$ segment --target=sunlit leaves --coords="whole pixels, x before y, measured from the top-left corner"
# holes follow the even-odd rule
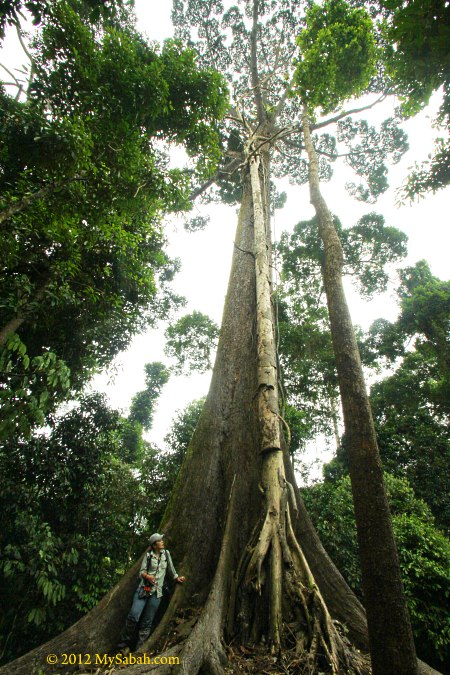
[[[300,54],[296,66],[294,79],[296,92],[304,103],[312,110],[318,106],[326,113],[336,108],[344,100],[360,94],[367,86],[375,70],[376,51],[371,19],[363,9],[355,9],[342,0],[326,0],[322,5],[313,4],[306,14],[306,27],[297,38]]]
[[[170,39],[161,49],[148,43],[134,28],[131,14],[124,11],[92,22],[91,5],[75,0],[46,3],[41,28],[33,42],[33,77],[26,102],[15,101],[0,91],[0,120],[3,132],[0,142],[0,168],[2,247],[0,259],[2,326],[17,318],[19,335],[26,343],[27,359],[44,358],[47,351],[71,369],[71,388],[80,388],[95,370],[107,364],[116,353],[126,347],[133,334],[179,307],[183,300],[166,288],[177,266],[163,252],[165,241],[160,223],[164,213],[192,208],[189,196],[193,176],[198,181],[209,177],[220,159],[217,125],[227,106],[225,82],[217,72],[200,70],[196,52]],[[173,144],[183,145],[189,157],[187,166],[171,167],[168,151]],[[17,372],[1,376],[4,390],[10,390],[13,381],[19,385],[23,377]],[[59,399],[55,388],[48,394],[47,409]],[[37,406],[36,421],[42,423],[42,407]],[[31,379],[26,385],[33,395]]]
[[[427,105],[433,92],[443,86],[443,101],[435,122],[436,126],[442,130],[442,135],[437,140],[433,153],[427,161],[415,167],[404,186],[401,194],[402,198],[413,200],[417,196],[424,196],[425,192],[435,191],[449,184],[450,149],[449,132],[450,108],[450,62],[448,45],[450,41],[450,6],[445,0],[416,0],[412,2],[400,3],[389,0],[379,0],[378,4],[383,11],[384,16],[383,31],[386,42],[385,56],[387,67],[387,72],[391,79],[391,86],[402,99],[402,112],[406,115],[413,115]]]
[[[67,395],[70,387],[70,371],[65,362],[50,351],[45,351],[40,355],[29,358],[26,345],[22,342],[17,334],[12,333],[0,352],[0,442],[12,437],[23,435],[28,437],[35,426],[44,424],[45,416],[53,407],[53,399]]]

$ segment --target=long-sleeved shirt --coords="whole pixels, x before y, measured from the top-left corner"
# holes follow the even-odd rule
[[[143,558],[139,574],[140,578],[139,588],[149,583],[141,576],[145,572],[156,577],[156,583],[152,588],[151,595],[156,591],[157,598],[159,598],[163,595],[163,585],[167,570],[173,579],[177,579],[178,575],[176,571],[169,551],[164,549],[160,552],[160,556],[155,555],[153,551],[147,551]]]

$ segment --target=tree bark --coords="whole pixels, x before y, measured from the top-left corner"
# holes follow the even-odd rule
[[[256,307],[256,267],[253,193],[249,171],[243,178],[243,193],[230,278],[216,360],[210,390],[161,526],[179,572],[187,577],[183,585],[177,586],[168,609],[146,647],[159,649],[168,634],[178,644],[169,651],[180,656],[182,672],[191,675],[201,671],[218,675],[224,671],[224,640],[259,642],[264,635],[276,651],[282,636],[287,610],[307,631],[305,615],[310,618],[310,641],[303,664],[315,672],[312,658],[321,658],[329,670],[335,670],[341,647],[329,614],[348,627],[351,640],[361,648],[368,648],[363,610],[324,550],[301,501],[287,452],[278,448],[261,452],[263,433],[260,423]],[[46,672],[55,672],[45,664],[48,653],[113,653],[137,582],[139,560],[119,584],[84,618],[56,638],[0,669],[6,675],[22,675],[40,667]],[[136,666],[126,669],[133,675],[150,671],[167,672],[167,667]],[[193,625],[187,638],[183,633],[182,617]],[[266,197],[261,183],[263,210]]]
[[[15,317],[6,324],[0,330],[0,348],[5,344],[7,340],[9,335],[15,332],[22,325],[25,320],[25,315]]]
[[[0,224],[7,220],[17,213],[20,212],[37,201],[44,198],[55,190],[55,184],[51,184],[46,186],[29,195],[25,196],[18,200],[2,211],[0,213]]]
[[[259,416],[261,432],[261,452],[281,451],[280,428],[278,397],[277,359],[271,297],[271,278],[269,261],[268,228],[264,212],[261,185],[264,176],[264,166],[260,161],[260,157],[257,153],[250,160],[250,170],[253,202],[254,224],[256,292],[257,367]],[[260,165],[262,168],[263,176],[260,176]]]
[[[332,338],[343,408],[345,427],[349,444],[350,472],[357,529],[373,671],[375,675],[411,675],[417,672],[417,662],[411,626],[401,579],[401,574],[384,484],[381,462],[357,344],[342,284],[343,251],[334,225],[332,216],[320,191],[318,163],[310,132],[308,116],[305,109],[303,117],[304,140],[309,160],[309,175],[310,197],[318,219],[319,231],[324,247],[323,275],[329,313]]]

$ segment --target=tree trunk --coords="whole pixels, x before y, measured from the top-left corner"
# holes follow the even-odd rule
[[[330,395],[329,401],[333,427],[333,432],[334,432],[336,452],[340,450],[340,438],[338,422],[338,412],[336,404],[336,400],[333,395]]]
[[[417,672],[417,663],[411,626],[401,579],[401,574],[384,484],[380,457],[358,349],[342,283],[343,251],[329,210],[320,192],[317,156],[311,138],[306,109],[303,118],[304,139],[309,159],[309,181],[311,202],[315,208],[324,249],[323,275],[329,313],[332,338],[343,408],[345,427],[349,444],[350,471],[368,624],[373,672],[377,675],[411,675]]]
[[[25,320],[25,315],[15,317],[11,320],[0,329],[0,347],[2,347],[6,342],[9,336],[17,330],[22,325]]]
[[[41,283],[36,292],[32,302],[30,301],[23,307],[21,313],[7,322],[4,326],[0,328],[0,348],[6,343],[9,336],[20,328],[30,314],[32,313],[35,303],[40,302],[45,294],[45,291],[48,285],[48,278],[45,282]]]
[[[331,620],[330,614],[348,627],[350,637],[361,648],[368,647],[363,610],[323,549],[301,501],[287,452],[281,450],[283,438],[266,443],[261,411],[272,420],[276,410],[273,399],[261,402],[259,394],[276,394],[261,373],[258,345],[266,345],[257,316],[257,252],[254,233],[254,202],[258,201],[258,181],[261,194],[263,224],[267,231],[267,167],[263,156],[252,186],[249,170],[245,174],[235,248],[217,355],[210,390],[161,526],[179,572],[187,577],[185,583],[177,587],[164,617],[151,637],[146,651],[156,646],[159,654],[168,634],[175,645],[169,652],[180,655],[180,672],[191,675],[200,672],[216,675],[224,672],[225,640],[234,639],[235,644],[266,642],[277,655],[280,647],[286,650],[285,631],[288,627],[294,636],[297,664],[311,672],[361,672],[356,663],[347,662],[348,652]],[[0,670],[4,675],[21,675],[41,666],[45,672],[53,672],[45,663],[48,653],[113,653],[137,582],[139,561],[97,607],[67,631]],[[134,675],[156,670],[146,665],[127,668]],[[270,292],[270,278],[263,261],[264,293]],[[168,672],[163,665],[157,672]],[[186,625],[192,627],[186,637]],[[267,429],[275,430],[272,421]]]

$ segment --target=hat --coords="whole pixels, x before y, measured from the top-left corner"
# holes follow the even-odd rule
[[[151,546],[156,542],[161,540],[164,538],[164,534],[161,534],[155,533],[151,535],[149,539],[149,546]]]

